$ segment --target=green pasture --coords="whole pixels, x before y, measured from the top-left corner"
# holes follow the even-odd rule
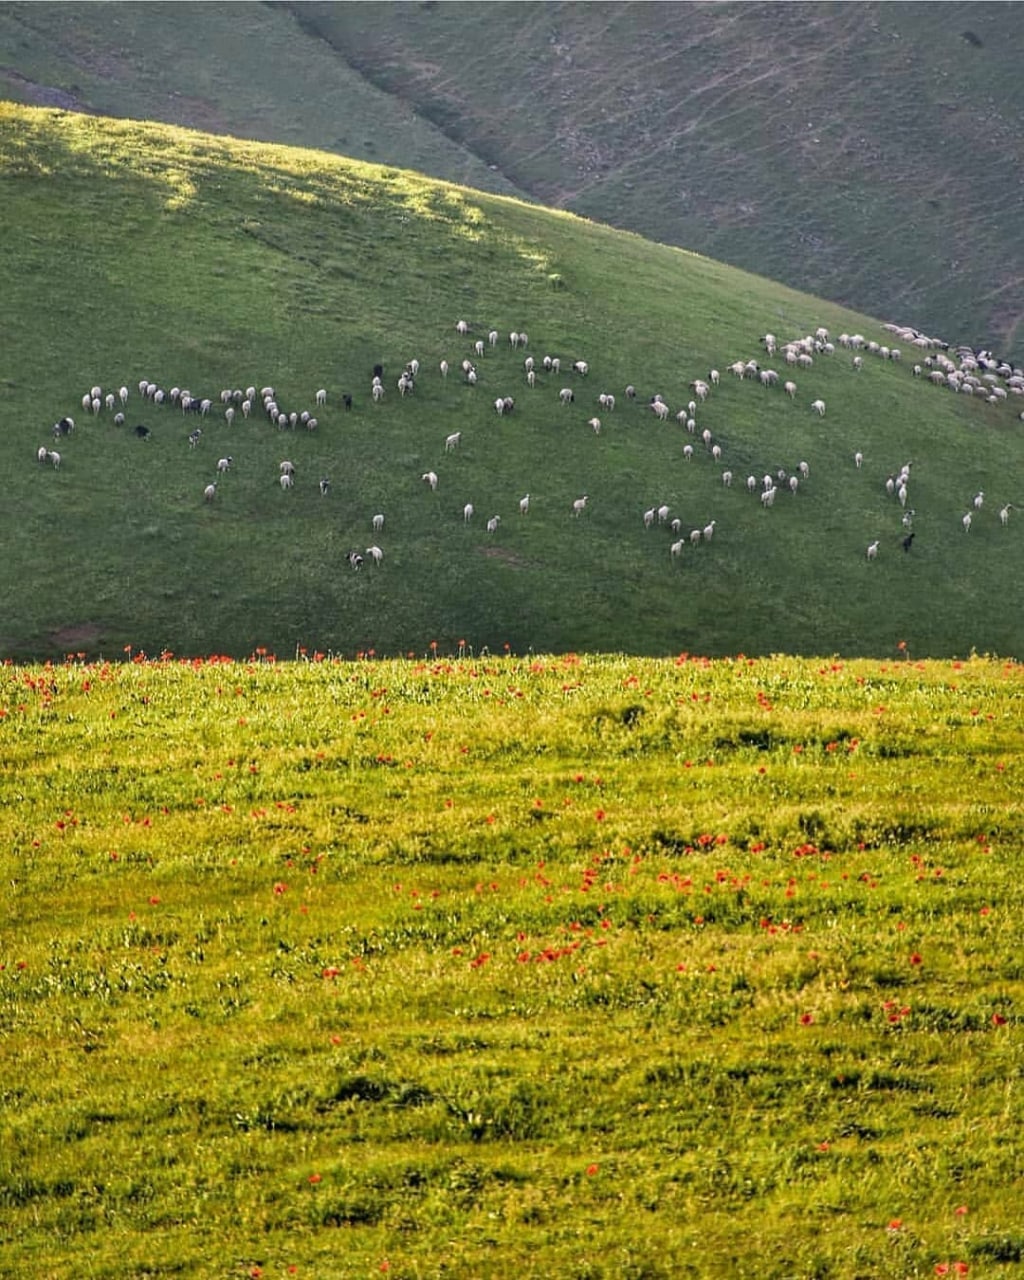
[[[1022,681],[1018,664],[984,658],[920,663],[905,647],[877,660],[479,655],[468,646],[425,646],[413,659],[338,661],[314,651],[280,664],[262,645],[246,660],[120,654],[117,661],[0,666],[0,1269],[6,1275],[63,1278],[218,1277],[820,1277],[1018,1276],[1024,1247],[1020,1216]]]
[[[710,261],[570,216],[328,155],[131,122],[8,106],[0,108],[1,275],[5,283],[0,458],[9,487],[0,511],[0,654],[22,658],[119,656],[124,647],[243,656],[262,644],[287,657],[299,647],[352,657],[360,649],[395,656],[429,646],[550,651],[890,654],[902,640],[914,656],[1020,655],[1024,592],[1019,399],[995,405],[943,391],[912,375],[913,350],[896,363],[870,354],[858,374],[845,347],[795,372],[796,398],[726,372],[735,360],[769,361],[758,341],[769,330],[783,341],[826,328],[892,344],[881,323]],[[283,409],[317,413],[317,432],[273,428],[260,410],[227,426],[220,391],[272,385]],[[140,379],[213,400],[205,420],[139,398]],[[810,475],[766,511],[745,481],[794,472],[805,461]],[[124,425],[81,408],[92,386],[129,392]],[[693,436],[675,419],[713,367],[722,381],[697,408]],[[907,512],[884,491],[885,478],[912,464]],[[510,332],[526,331],[539,373],[532,389]],[[399,396],[396,375],[414,357],[422,365],[414,396]],[[644,528],[643,511],[665,504],[681,529]],[[346,554],[381,546],[384,562],[353,573]],[[295,489],[282,492],[277,469],[286,458],[296,465]],[[210,504],[202,496],[225,456],[233,459]],[[385,400],[370,400],[374,365],[384,365]],[[50,428],[68,414],[77,430],[54,445]],[[495,328],[501,341],[478,359],[471,345]],[[968,535],[960,522],[979,490],[986,494]],[[672,409],[661,424],[646,404],[658,392]],[[902,516],[912,509],[915,544],[904,553]],[[36,461],[39,448],[60,452],[60,470]],[[499,418],[493,399],[513,395],[515,413]],[[469,355],[479,364],[476,387],[460,374]],[[559,374],[543,372],[543,354],[561,358]],[[615,411],[598,409],[599,392],[616,394]],[[201,421],[203,440],[190,450],[187,435]],[[446,453],[445,438],[459,430],[462,447]],[[689,540],[714,520],[711,542]],[[436,493],[420,477],[438,473]]]

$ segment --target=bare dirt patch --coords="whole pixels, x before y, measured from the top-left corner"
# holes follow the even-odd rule
[[[485,547],[480,549],[480,554],[488,558],[498,559],[514,568],[521,569],[527,567],[527,562],[521,557],[505,549],[498,547]]]
[[[101,634],[101,629],[98,624],[90,623],[81,623],[64,627],[48,633],[47,638],[48,644],[67,650],[78,649],[96,644]]]
[[[93,113],[90,107],[72,93],[53,86],[44,85],[34,81],[9,67],[0,66],[0,84],[5,80],[19,87],[32,105],[51,106],[83,113]]]

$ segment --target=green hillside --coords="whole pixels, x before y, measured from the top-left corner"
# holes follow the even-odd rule
[[[893,343],[881,324],[697,256],[532,206],[322,154],[54,111],[5,107],[0,115],[4,385],[0,455],[9,487],[0,514],[3,655],[170,649],[179,653],[274,651],[425,652],[429,646],[524,650],[617,649],[638,653],[829,652],[891,654],[1021,653],[1024,594],[1023,510],[996,514],[1008,502],[1024,506],[1019,398],[992,405],[913,377],[911,348],[898,363],[867,352],[860,373],[843,345],[793,372],[795,398],[726,372],[735,360],[770,362],[758,340],[769,330],[783,342],[826,328]],[[278,430],[260,410],[226,424],[220,391],[272,385],[284,410],[317,412],[318,430]],[[810,475],[767,510],[745,484],[804,460]],[[204,420],[140,399],[141,380],[214,401]],[[81,408],[91,386],[130,389],[124,426]],[[914,545],[904,554],[902,510],[883,483],[909,461]],[[675,417],[713,367],[722,371],[689,435]],[[61,468],[36,462],[56,420],[70,413],[78,428],[57,443]],[[480,382],[468,386],[459,365],[493,326],[502,337],[477,360]],[[507,334],[525,330],[539,370],[532,389]],[[413,357],[422,365],[413,396],[398,395],[397,376]],[[682,528],[644,527],[643,513],[664,503]],[[209,504],[202,496],[226,456],[234,460]],[[375,364],[384,364],[384,401],[370,399]],[[672,410],[661,423],[645,404],[657,392]],[[296,465],[294,489],[279,487],[281,460]],[[544,353],[562,358],[561,374],[543,372]],[[512,415],[495,414],[497,396],[515,397]],[[368,561],[355,573],[345,557],[354,548]],[[597,409],[602,392],[617,395],[614,412]],[[575,359],[589,362],[586,378],[568,372]],[[446,453],[445,438],[459,430],[462,447]],[[712,540],[689,538],[714,520]]]
[[[8,4],[0,13],[0,94],[21,101],[171,123],[336,151],[558,206],[714,257],[879,316],[893,316],[945,337],[997,349],[1024,362],[1024,294],[1018,177],[1024,157],[1024,34],[1013,7],[1003,3],[709,4],[428,3],[412,4]]]

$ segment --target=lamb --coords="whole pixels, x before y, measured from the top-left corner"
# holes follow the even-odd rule
[[[812,402],[811,407],[812,411],[816,412],[820,416],[824,416],[826,407],[824,400],[818,399]]]
[[[321,388],[316,391],[315,400],[317,407],[326,406],[327,392],[325,388]]]
[[[777,489],[773,484],[772,486],[764,489],[760,495],[760,499],[763,507],[767,508],[773,506],[775,496]]]
[[[691,545],[695,546],[699,544],[701,537],[701,530],[699,528],[691,530],[690,539]]]
[[[372,518],[371,524],[374,532],[378,532],[382,530],[384,526],[384,517],[383,513],[377,513]]]
[[[445,452],[450,452],[459,447],[462,434],[460,430],[447,436],[445,442]]]
[[[575,517],[578,518],[585,509],[589,498],[585,495],[573,501],[573,512]]]
[[[293,486],[294,482],[294,476],[290,473],[282,473],[279,477],[279,481],[282,491],[290,490]]]
[[[587,425],[590,426],[594,433],[599,435],[601,431],[601,422],[599,418],[595,417],[589,419]]]
[[[37,451],[37,462],[41,465],[48,461],[49,453],[48,447],[42,444]]]
[[[232,426],[235,416],[235,409],[232,407],[228,407],[225,411],[225,420],[228,426]]]
[[[679,556],[682,554],[685,544],[685,540],[681,539],[673,542],[670,546],[670,555],[674,558]]]
[[[501,520],[501,516],[495,515],[488,520],[486,526],[487,531],[490,535],[496,533]]]
[[[663,504],[657,508],[657,515],[658,523],[662,524],[667,522],[670,511],[668,504]]]
[[[587,362],[583,360],[577,360],[573,362],[572,368],[573,372],[581,376],[586,376],[590,370]]]
[[[330,480],[326,477],[322,477],[319,482],[319,490],[322,497],[328,496],[330,485]]]
[[[683,449],[683,454],[684,460],[688,461],[692,460],[694,450],[692,445],[686,444]]]
[[[572,403],[574,400],[574,391],[570,388],[562,388],[559,393],[559,397],[560,401],[563,405]]]
[[[380,564],[384,557],[383,552],[379,546],[375,545],[372,545],[366,549],[366,554],[372,558],[375,564]]]
[[[869,544],[866,550],[866,559],[873,560],[877,558],[879,543],[878,539]]]
[[[521,515],[525,515],[529,512],[530,499],[530,495],[526,494],[519,502],[519,511]]]
[[[656,512],[654,508],[646,510],[643,514],[643,519],[644,527],[649,529],[655,524]]]
[[[528,385],[532,388],[535,386],[536,376],[535,371],[531,369],[527,372],[526,377]]]
[[[979,510],[982,508],[984,500],[984,491],[980,491],[973,497],[973,505],[975,510]]]
[[[856,451],[854,455],[855,466],[859,469],[862,467],[863,459],[863,455],[860,451]]]
[[[733,476],[732,472],[729,470],[722,471],[722,482],[725,487],[731,487]]]
[[[716,522],[713,518],[703,529],[703,534],[705,541],[710,541],[713,535]]]
[[[446,378],[449,371],[449,364],[447,360],[441,359],[439,367],[442,378]]]
[[[223,474],[228,471],[233,461],[232,456],[227,456],[219,459],[216,465],[216,469],[219,474]]]
[[[463,509],[463,518],[466,523],[470,522],[474,513],[474,508],[472,503],[466,503]]]
[[[422,475],[421,479],[429,485],[432,491],[436,491],[438,484],[438,477],[436,473],[432,471],[428,471]]]
[[[215,499],[217,486],[216,483],[209,483],[204,489],[203,495],[204,501],[208,503],[213,501]]]
[[[279,472],[283,475],[294,476],[295,468],[291,460],[284,460],[279,465]]]
[[[800,461],[798,464],[798,470],[803,478],[809,478],[809,464],[805,461]]]
[[[659,399],[651,401],[650,407],[660,421],[666,421],[669,415],[669,406]]]
[[[969,532],[972,524],[972,514],[969,512],[962,517],[962,525],[965,532]]]
[[[463,320],[459,320],[456,324],[456,332],[461,336],[467,335],[469,331],[469,324]]]
[[[497,330],[493,329],[488,332],[488,342],[491,347],[496,347],[499,338],[499,334]]]
[[[788,483],[791,493],[795,495],[797,493],[799,485],[799,479],[795,474],[789,477]]]
[[[483,357],[485,350],[485,344],[483,340],[477,340],[474,345],[475,354],[479,357]]]
[[[791,381],[786,381],[784,384],[784,390],[791,399],[795,398],[797,387],[795,383]]]
[[[1001,524],[1005,527],[1008,523],[1010,510],[1014,508],[1012,503],[1008,503],[999,510],[999,517]]]
[[[113,411],[116,401],[113,393],[108,393],[105,398],[104,403],[107,411]]]
[[[371,392],[373,401],[378,403],[385,396],[385,390],[383,386],[380,382],[375,382],[372,386]]]
[[[722,454],[722,449],[720,445],[714,444],[710,450],[715,461],[720,461]]]
[[[363,556],[354,550],[347,553],[347,557],[349,564],[354,571],[360,570],[364,561]]]

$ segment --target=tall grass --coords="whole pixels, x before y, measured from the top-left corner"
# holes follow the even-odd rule
[[[1014,663],[870,661],[475,656],[465,652],[398,661],[160,659],[0,668],[0,863],[7,905],[0,933],[0,1195],[3,1268],[11,1275],[442,1276],[924,1276],[958,1263],[980,1276],[1015,1276],[1024,1246],[1018,1213],[1020,1041],[1021,670]]]

